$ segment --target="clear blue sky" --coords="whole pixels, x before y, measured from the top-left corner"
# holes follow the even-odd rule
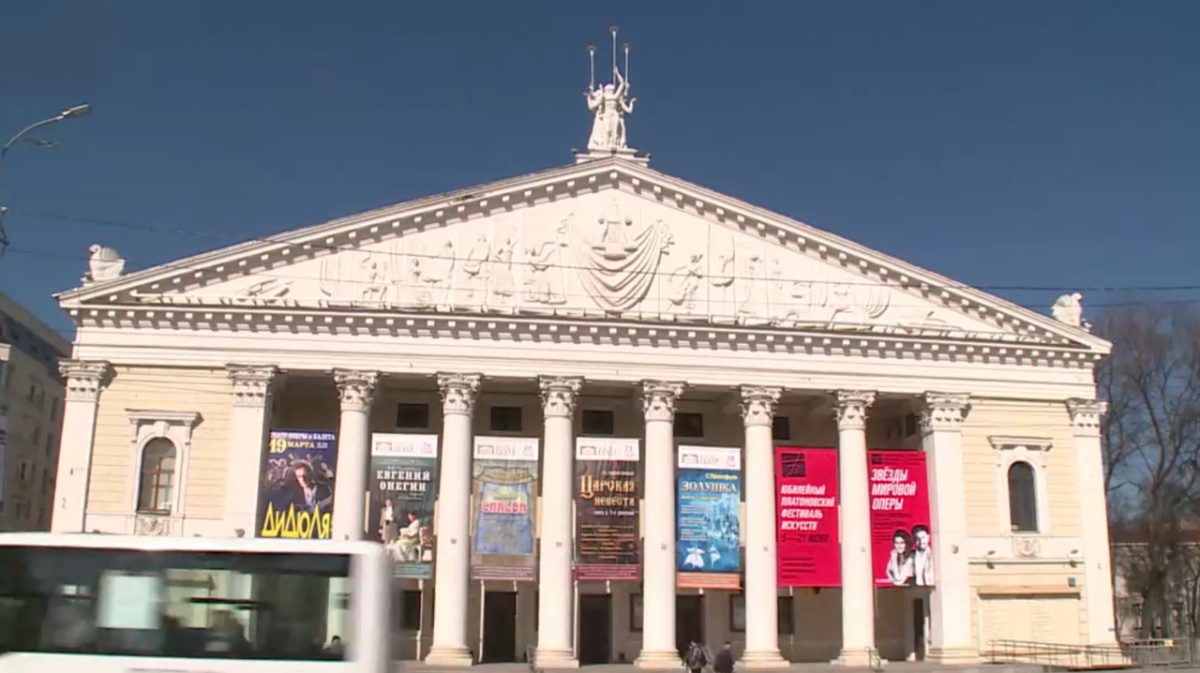
[[[49,295],[78,284],[90,242],[114,245],[136,270],[254,236],[267,235],[390,203],[569,163],[571,148],[585,146],[590,120],[581,95],[587,79],[586,43],[606,44],[610,24],[634,47],[630,66],[639,106],[628,123],[631,145],[653,153],[652,167],[791,216],[976,286],[1124,286],[1200,284],[1195,259],[1200,227],[1200,2],[1078,0],[681,2],[443,1],[417,2],[11,0],[0,4],[0,130],[5,136],[70,104],[89,102],[94,114],[47,131],[60,149],[18,146],[6,158],[0,188],[13,249],[0,261],[0,286],[65,333],[71,326]],[[1009,299],[1044,310],[1058,292],[1000,291]],[[1085,306],[1124,300],[1121,292],[1085,291]],[[87,220],[195,233],[161,233]]]

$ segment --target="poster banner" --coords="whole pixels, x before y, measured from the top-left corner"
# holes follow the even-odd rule
[[[576,438],[576,554],[575,577],[581,581],[640,581],[638,468],[640,456],[640,439]]]
[[[535,438],[493,437],[475,437],[472,496],[473,512],[471,527],[472,538],[471,557],[472,580],[532,581],[536,579],[535,523],[538,483],[539,440]]]
[[[926,455],[923,451],[901,450],[868,451],[873,574],[876,586],[935,586],[931,536],[929,498],[927,483]]]
[[[840,587],[840,556],[838,508],[838,470],[837,451],[833,449],[778,447],[776,453],[777,527],[777,580],[780,587]]]
[[[271,538],[330,539],[335,482],[334,477],[337,449],[336,433],[330,431],[308,430],[271,430],[262,466],[258,518],[258,537]]]
[[[739,572],[740,568],[740,448],[680,446],[678,450],[676,525],[677,584],[679,588],[725,589],[736,590],[740,588]]]
[[[429,579],[433,576],[434,539],[433,522],[436,493],[435,477],[438,453],[438,435],[374,433],[372,437],[370,466],[368,528],[374,539],[383,543],[392,561],[393,577]]]

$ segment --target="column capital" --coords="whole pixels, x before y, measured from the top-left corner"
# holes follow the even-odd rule
[[[472,416],[477,393],[482,379],[481,374],[463,373],[439,373],[436,378],[441,394],[441,398],[444,415],[457,414]]]
[[[865,429],[868,408],[874,403],[877,394],[872,391],[862,391],[838,390],[833,393],[834,401],[834,407],[839,429]]]
[[[273,366],[263,366],[230,364],[226,366],[227,376],[232,380],[234,397],[234,406],[262,408],[268,405],[274,391],[274,384],[279,370]]]
[[[1099,436],[1101,417],[1108,412],[1108,401],[1082,398],[1072,398],[1065,401],[1069,413],[1074,434],[1078,436]]]
[[[775,387],[742,385],[740,389],[740,406],[745,426],[771,426],[773,421],[777,404],[783,388]]]
[[[543,406],[543,412],[545,417],[559,417],[572,418],[578,395],[584,380],[580,377],[539,377],[539,384]]]
[[[676,400],[682,395],[686,387],[683,382],[653,381],[642,381],[642,396],[644,416],[646,421],[674,421]]]
[[[59,373],[65,378],[65,401],[72,401],[97,402],[100,390],[111,380],[112,368],[108,361],[59,360]]]
[[[378,372],[334,369],[334,380],[339,392],[341,407],[341,411],[354,411],[365,412],[369,410],[373,402],[379,376]]]
[[[919,413],[921,435],[927,435],[934,432],[958,432],[970,409],[970,394],[927,392],[922,397],[923,407]]]

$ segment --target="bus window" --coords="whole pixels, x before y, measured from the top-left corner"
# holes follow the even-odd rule
[[[0,652],[56,652],[104,655],[295,660],[344,660],[341,644],[351,638],[350,556],[342,554],[308,554],[250,553],[0,546]]]

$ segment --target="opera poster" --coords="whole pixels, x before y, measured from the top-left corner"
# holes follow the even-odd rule
[[[778,447],[776,453],[777,525],[777,580],[780,587],[840,587],[840,556],[838,506],[838,468],[837,451],[833,449]]]
[[[676,525],[677,587],[684,588],[737,590],[740,586],[740,504],[741,452],[739,448],[680,446],[678,450]]]
[[[335,482],[334,473],[337,451],[337,436],[333,431],[307,430],[270,430],[262,466],[258,518],[258,538],[330,539]]]
[[[576,484],[576,553],[575,576],[580,581],[625,581],[636,582],[640,579],[639,512],[638,472],[640,454],[640,441],[636,439],[602,438],[577,438],[575,462]]]
[[[438,452],[438,435],[374,433],[372,437],[369,482],[368,528],[374,539],[383,543],[392,561],[393,577],[428,579],[433,578],[434,548],[434,509],[436,501],[436,475]]]
[[[496,437],[475,437],[474,444],[471,535],[471,577],[476,580],[535,581],[537,573],[535,538],[536,509],[538,494],[539,440],[534,438]]]
[[[935,574],[930,516],[926,455],[922,451],[902,450],[868,451],[871,530],[874,580],[876,587],[935,586]]]

